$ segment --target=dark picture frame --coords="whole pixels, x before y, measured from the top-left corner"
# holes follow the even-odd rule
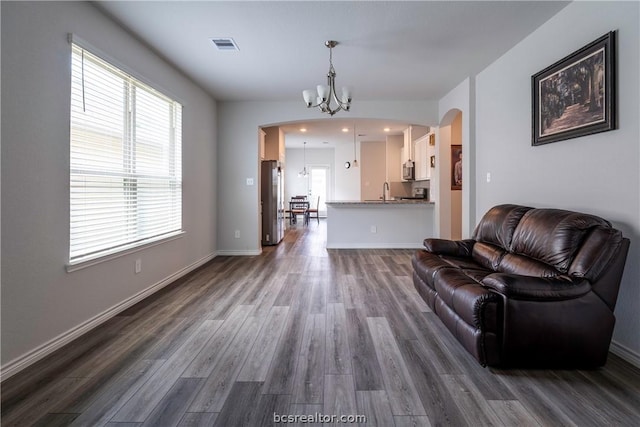
[[[461,190],[463,181],[462,178],[462,145],[451,145],[451,190]]]
[[[564,58],[532,76],[532,145],[536,146],[568,139],[617,129],[616,114],[617,91],[615,38],[616,34],[612,31],[595,40]]]

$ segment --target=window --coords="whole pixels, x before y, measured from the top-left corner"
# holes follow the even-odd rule
[[[72,43],[71,119],[70,128],[70,261],[71,265],[147,244],[180,233],[182,226],[181,105],[77,45]]]

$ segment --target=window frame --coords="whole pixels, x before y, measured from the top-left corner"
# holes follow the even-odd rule
[[[177,177],[180,183],[179,200],[178,204],[180,225],[178,229],[167,231],[159,235],[129,241],[120,245],[81,255],[71,256],[71,215],[72,211],[71,188],[73,173],[72,165],[70,162],[68,171],[69,187],[68,197],[69,219],[69,234],[66,270],[70,272],[78,270],[139,251],[180,238],[185,234],[184,225],[184,214],[183,157],[183,126],[184,102],[160,86],[149,81],[100,50],[73,34],[69,34],[69,55],[70,61],[73,56],[74,45],[105,62],[129,79],[128,88],[136,87],[152,94],[156,94],[171,101],[173,114],[171,120],[175,120],[176,115],[175,108],[180,108],[180,129],[176,134],[180,139],[180,149],[178,153],[170,151],[169,157],[174,156],[174,161],[167,161],[168,168],[180,167],[180,173]],[[72,114],[70,105],[69,112],[69,145],[71,155],[71,132]],[[123,143],[123,148],[139,143],[133,138]],[[135,125],[135,118],[125,118],[124,126]],[[70,94],[73,87],[72,80],[73,70],[70,65]],[[128,130],[127,136],[133,136],[134,130]],[[168,146],[175,144],[173,135]],[[136,220],[136,228],[141,224]],[[122,100],[129,99],[125,96]],[[124,157],[122,163],[126,163]],[[122,183],[124,189],[126,184]],[[68,101],[71,103],[71,96]]]

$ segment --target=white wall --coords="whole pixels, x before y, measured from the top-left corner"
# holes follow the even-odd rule
[[[216,200],[212,197],[216,188],[216,105],[214,100],[184,76],[159,58],[88,3],[70,2],[49,3],[1,2],[2,106],[2,359],[3,377],[39,356],[53,345],[100,320],[101,314],[165,279],[213,256],[216,250]],[[182,238],[71,273],[65,271],[69,250],[69,136],[70,104],[70,45],[67,40],[67,33],[74,33],[174,96],[184,104],[183,123],[183,225],[186,233]],[[142,260],[142,272],[134,276],[134,261],[137,257]]]
[[[346,161],[353,163],[354,150],[352,144],[339,144],[334,148],[335,158],[335,174],[333,200],[360,200],[361,196],[360,192],[361,188],[361,170],[360,166],[347,169],[343,166]],[[361,142],[356,142],[356,150],[359,164],[362,164],[361,151]]]
[[[316,109],[306,109],[303,102],[218,102],[218,178],[221,183],[218,187],[218,237],[217,244],[220,254],[241,254],[250,255],[260,253],[258,216],[259,196],[257,185],[250,186],[246,185],[246,178],[253,178],[256,183],[258,167],[258,128],[278,123],[323,118],[328,118]],[[437,105],[436,101],[412,102],[391,102],[359,101],[355,98],[351,111],[337,113],[350,118],[369,118],[397,120],[413,123],[437,123]],[[336,159],[352,158],[354,148],[350,146],[342,152],[336,147]],[[336,167],[336,181],[346,178],[347,170]],[[238,240],[234,236],[234,230],[241,230],[241,236]],[[342,197],[337,188],[334,197]],[[359,192],[360,184],[359,179],[355,190]]]
[[[557,207],[593,213],[609,220],[632,241],[615,313],[617,320],[614,336],[614,351],[640,364],[640,265],[637,261],[640,257],[640,200],[639,59],[639,2],[574,2],[567,7],[478,75],[476,81],[477,146],[476,150],[477,218],[492,206],[501,203],[516,203],[539,207]],[[531,147],[531,76],[541,70],[611,30],[618,30],[618,103],[619,129],[612,131],[535,147]],[[488,171],[492,176],[490,184],[485,181]]]

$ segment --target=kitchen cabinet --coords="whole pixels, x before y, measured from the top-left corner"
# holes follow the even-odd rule
[[[418,157],[422,158],[427,155],[426,148],[421,142],[419,147],[415,144],[425,138],[430,129],[429,127],[412,125],[403,131],[403,139],[404,141],[401,156],[400,170],[402,171],[403,165],[409,160],[414,161],[414,174],[416,180],[421,179],[428,179],[425,175],[429,173],[428,162],[428,157],[427,160],[427,168],[421,176],[421,178],[419,178],[418,161]],[[417,150],[421,150],[420,154]]]
[[[265,160],[266,150],[266,132],[260,128],[259,133],[260,161]]]
[[[415,180],[430,180],[434,170],[431,166],[431,157],[435,155],[435,133],[433,130],[414,141]]]
[[[430,178],[429,163],[428,154],[427,156],[428,148],[428,136],[426,135],[415,141],[415,180],[425,180]]]

